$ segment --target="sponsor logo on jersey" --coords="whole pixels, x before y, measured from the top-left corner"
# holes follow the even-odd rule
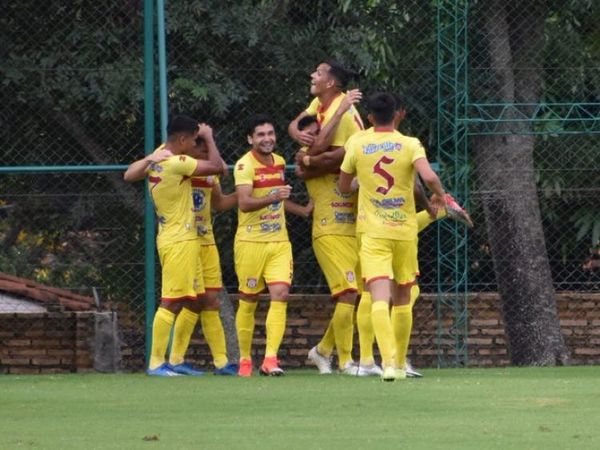
[[[372,204],[378,208],[387,209],[396,209],[402,207],[405,203],[405,197],[398,197],[396,198],[387,198],[380,200],[372,198],[371,199]]]
[[[362,148],[363,153],[367,155],[372,154],[378,152],[387,152],[400,151],[402,147],[402,144],[397,142],[391,142],[388,141],[376,144],[370,143],[372,144],[363,145]]]

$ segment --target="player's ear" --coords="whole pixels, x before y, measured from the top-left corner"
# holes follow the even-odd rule
[[[247,141],[249,145],[253,145],[253,140],[251,135],[247,135]]]
[[[372,124],[370,125],[374,125],[374,119],[372,114],[368,114],[367,117],[368,121]]]

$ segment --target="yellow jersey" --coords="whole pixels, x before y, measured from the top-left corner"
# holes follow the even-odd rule
[[[239,241],[260,242],[272,242],[289,241],[288,236],[283,202],[275,202],[256,211],[244,212],[238,209],[238,226],[235,239]],[[273,153],[273,165],[264,165],[256,158],[251,150],[236,162],[234,173],[235,185],[248,185],[253,186],[252,197],[257,198],[263,197],[275,191],[285,185],[285,160],[280,156]]]
[[[147,175],[150,194],[154,204],[158,220],[157,248],[161,248],[167,245],[196,238],[196,231],[194,225],[194,216],[192,198],[191,176],[196,169],[197,161],[193,158],[183,155],[174,155],[163,161],[151,164]]]
[[[373,237],[396,240],[414,240],[417,235],[417,224],[414,197],[414,188],[415,170],[413,164],[417,159],[426,158],[424,148],[417,138],[405,136],[395,130],[374,128],[373,132],[367,131],[359,133],[351,137],[346,144],[346,154],[340,170],[350,174],[356,173],[360,187],[358,201],[357,224],[357,232]]]
[[[341,194],[337,188],[338,173],[328,174],[315,178],[306,180],[306,185],[309,196],[314,202],[312,225],[312,239],[325,235],[337,235],[354,236],[356,232],[356,215],[357,193]],[[331,145],[333,147],[340,147],[344,145],[350,136],[363,129],[363,124],[359,114],[355,107],[351,106],[348,111],[344,113],[336,130]],[[327,105],[322,104],[316,96],[305,111],[311,115],[316,115],[321,128],[328,124],[345,96],[342,92]]]
[[[195,218],[195,227],[198,238],[202,245],[206,245],[215,244],[215,241],[212,226],[211,201],[213,188],[219,184],[219,177],[215,175],[196,177],[191,178],[192,190],[193,207]]]

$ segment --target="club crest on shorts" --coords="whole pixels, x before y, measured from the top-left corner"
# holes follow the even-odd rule
[[[355,280],[355,275],[353,271],[350,271],[346,272],[346,278],[348,282],[354,282]]]
[[[250,288],[256,288],[257,284],[257,279],[255,278],[248,278],[247,281],[247,287]]]

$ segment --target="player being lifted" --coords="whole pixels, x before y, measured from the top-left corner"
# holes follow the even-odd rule
[[[360,257],[365,283],[372,297],[371,320],[382,359],[383,369],[382,380],[389,381],[405,378],[405,360],[412,327],[412,314],[410,306],[410,290],[418,274],[417,247],[417,224],[414,197],[415,168],[432,193],[431,203],[434,209],[446,208],[445,193],[437,176],[430,167],[423,148],[418,139],[405,136],[396,131],[394,125],[395,101],[392,95],[385,93],[377,93],[368,98],[369,119],[374,125],[373,133],[362,133],[351,138],[346,144],[346,154],[342,165],[338,185],[341,192],[347,193],[353,190],[352,183],[355,173],[360,186],[358,203],[357,232],[361,234]],[[393,306],[390,318],[389,309],[390,300]]]
[[[362,95],[358,89],[343,93],[354,74],[335,61],[330,60],[320,64],[311,75],[311,94],[315,96],[309,106],[290,123],[288,130],[291,137],[304,146],[297,156],[298,169],[296,173],[305,180],[309,196],[315,202],[312,230],[313,250],[326,279],[332,296],[336,303],[333,316],[319,344],[311,349],[308,356],[322,374],[331,373],[330,357],[335,347],[337,351],[340,372],[355,375],[358,369],[351,359],[355,302],[358,296],[360,275],[355,225],[356,193],[342,194],[336,189],[339,168],[344,156],[344,145],[348,138],[363,128],[361,118],[353,104],[361,100]],[[310,116],[316,116],[319,132],[315,133],[316,124]]]
[[[239,376],[250,377],[253,369],[251,354],[258,294],[267,287],[271,299],[266,321],[266,346],[264,360],[260,367],[260,374],[278,376],[285,374],[279,365],[277,354],[285,332],[287,300],[292,279],[293,265],[291,244],[288,237],[284,210],[307,218],[312,209],[311,203],[303,207],[289,200],[291,187],[285,183],[285,160],[274,152],[276,141],[274,123],[267,115],[254,115],[249,121],[247,136],[251,149],[236,162],[234,170],[235,183],[238,200],[238,225],[234,245],[235,270],[238,278],[240,297],[236,318],[236,326],[240,351],[240,363]]]
[[[140,169],[148,174],[149,188],[158,219],[157,247],[162,270],[161,302],[153,321],[152,343],[148,375],[172,376],[198,373],[183,361],[195,323],[191,324],[190,317],[198,317],[189,308],[189,304],[205,293],[200,258],[200,243],[197,239],[193,209],[191,177],[214,174],[223,171],[222,161],[214,141],[210,127],[186,116],[172,117],[167,129],[167,141],[152,155],[132,164],[123,177],[130,181],[139,176]],[[199,136],[207,142],[207,160],[201,161],[187,156],[193,149]],[[172,327],[173,331],[173,342],[168,363],[164,360]]]

